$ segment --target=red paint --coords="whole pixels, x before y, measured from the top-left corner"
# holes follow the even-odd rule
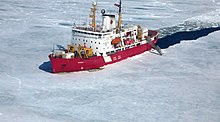
[[[129,45],[134,43],[136,41],[132,40],[131,40],[127,39],[129,40],[124,40],[125,45]]]
[[[52,71],[55,73],[61,72],[65,72],[80,71],[85,70],[96,69],[109,64],[115,63],[122,60],[126,59],[129,57],[131,57],[142,53],[151,49],[152,48],[149,43],[145,44],[144,44],[121,51],[117,52],[114,54],[108,55],[111,57],[112,61],[110,62],[105,62],[103,56],[97,56],[86,59],[74,58],[74,59],[56,58],[51,55],[53,54],[49,55],[49,56],[51,63],[52,67]],[[154,41],[153,39],[153,43],[156,43],[157,41],[157,37]]]

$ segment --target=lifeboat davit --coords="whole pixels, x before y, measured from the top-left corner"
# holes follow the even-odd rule
[[[121,42],[121,38],[119,37],[117,37],[111,41],[112,46],[113,45],[117,44]]]

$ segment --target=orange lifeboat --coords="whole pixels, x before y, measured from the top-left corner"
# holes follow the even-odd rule
[[[113,45],[117,44],[121,42],[121,38],[119,37],[117,37],[111,41],[112,46]]]

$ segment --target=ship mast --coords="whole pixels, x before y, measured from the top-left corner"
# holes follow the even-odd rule
[[[96,12],[97,8],[96,10],[97,3],[95,2],[93,2],[92,5],[93,7],[91,9],[92,15],[91,13],[90,18],[92,18],[92,23],[89,25],[93,27],[93,31],[96,31]]]
[[[122,18],[121,9],[121,0],[120,1],[118,6],[119,8],[118,19],[118,23],[117,28],[119,32],[121,29]]]

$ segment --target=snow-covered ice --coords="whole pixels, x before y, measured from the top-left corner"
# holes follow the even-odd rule
[[[159,56],[148,52],[108,66],[104,69],[96,72],[90,72],[86,71],[80,72],[54,74],[46,72],[40,68],[44,62],[48,65],[48,55],[52,49],[54,44],[58,44],[65,45],[71,41],[71,26],[75,20],[77,22],[87,22],[84,18],[88,17],[91,1],[61,0],[52,1],[44,0],[38,0],[37,2],[33,0],[2,0],[0,3],[0,93],[0,122],[77,122],[86,121],[103,122],[110,121],[121,122],[127,121],[150,122],[169,122],[173,121],[186,122],[193,122],[197,121],[202,122],[220,122],[220,84],[220,31],[213,32],[206,36],[195,40],[185,41],[184,40],[180,43],[163,50],[164,56]],[[196,30],[203,28],[215,27],[219,26],[220,20],[219,0],[193,0],[185,1],[177,0],[173,1],[167,0],[140,0],[134,1],[128,0],[123,2],[123,14],[124,22],[143,25],[152,29],[159,29],[165,36],[176,32]],[[100,6],[98,10],[102,8],[110,9],[107,11],[113,13],[117,10],[112,5],[117,1],[112,1],[108,0],[104,1],[98,0]]]

